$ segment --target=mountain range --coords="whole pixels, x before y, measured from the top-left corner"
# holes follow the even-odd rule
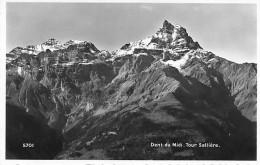
[[[165,20],[161,28],[154,34],[144,39],[138,41],[127,43],[117,50],[111,52],[104,50],[99,50],[93,43],[85,41],[71,40],[62,44],[53,38],[39,45],[30,45],[25,48],[17,47],[6,54],[6,82],[7,110],[6,156],[9,159],[88,159],[145,160],[149,159],[162,160],[256,160],[257,67],[256,63],[248,63],[238,64],[220,57],[209,51],[205,50],[189,36],[185,28],[178,25],[173,25]],[[19,148],[26,141],[34,144],[35,148]],[[189,144],[197,144],[197,147],[189,147]],[[167,143],[169,147],[161,146]]]

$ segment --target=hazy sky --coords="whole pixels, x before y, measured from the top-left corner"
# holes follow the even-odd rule
[[[185,28],[194,41],[198,41],[205,50],[211,51],[217,55],[236,62],[256,62],[257,30],[256,5],[252,4],[164,4],[124,3],[120,4],[112,3],[19,3],[13,3],[9,2],[6,9],[7,13],[6,26],[7,24],[7,52],[17,46],[23,46],[41,44],[50,38],[54,38],[63,43],[71,39],[90,41],[100,50],[114,50],[118,49],[126,43],[142,39],[152,35],[160,28],[166,19],[173,24],[178,24]]]

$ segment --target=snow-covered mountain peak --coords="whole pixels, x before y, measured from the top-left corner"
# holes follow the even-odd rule
[[[9,53],[14,55],[18,55],[24,53],[28,54],[32,54],[36,55],[41,52],[45,51],[48,49],[52,51],[64,49],[68,48],[71,45],[79,45],[81,48],[86,47],[88,48],[90,52],[94,53],[95,52],[99,52],[99,51],[91,42],[76,40],[70,40],[66,42],[63,44],[57,40],[53,38],[51,38],[41,44],[37,45],[29,45],[25,47],[17,47],[10,51]]]
[[[135,54],[141,51],[149,52],[150,51],[154,52],[156,51],[160,53],[166,52],[170,52],[172,54],[176,54],[176,53],[191,50],[202,49],[198,43],[199,42],[194,42],[193,40],[188,34],[185,28],[184,28],[179,25],[173,25],[166,20],[165,20],[162,27],[153,35],[142,40],[137,41],[126,44],[120,49],[115,51],[114,54],[116,56],[121,56],[129,54]]]

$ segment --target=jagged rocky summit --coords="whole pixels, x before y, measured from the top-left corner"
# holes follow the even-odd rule
[[[257,65],[253,63],[238,64],[217,56],[213,53],[202,49],[198,42],[193,41],[184,28],[178,25],[173,25],[165,21],[162,27],[153,35],[145,39],[125,44],[119,49],[112,52],[97,49],[91,42],[71,40],[63,44],[52,38],[43,44],[24,48],[16,48],[7,54],[7,73],[6,94],[8,98],[7,111],[17,112],[12,109],[20,109],[16,116],[23,116],[24,120],[29,119],[34,124],[33,118],[43,128],[43,132],[55,134],[52,138],[56,140],[58,144],[62,143],[62,149],[59,144],[53,149],[56,153],[45,154],[41,149],[31,152],[26,152],[24,156],[14,150],[15,146],[7,146],[8,156],[18,158],[35,158],[76,159],[157,159],[244,160],[256,160],[256,135]],[[35,128],[29,127],[21,119],[19,128],[11,129],[18,123],[13,123],[12,115],[8,113],[8,136],[20,134],[24,129],[32,135]],[[182,144],[184,147],[153,147],[150,143],[157,143]],[[51,141],[42,141],[31,135],[31,142],[36,140],[43,145],[52,145]],[[201,143],[205,146],[221,146],[219,147],[187,147],[186,143],[197,144]],[[9,144],[13,143],[14,138],[10,138]],[[20,145],[16,140],[14,144]]]
[[[135,54],[140,52],[144,52],[157,53],[166,52],[170,54],[174,54],[180,52],[187,51],[190,49],[196,49],[201,48],[198,42],[194,42],[190,36],[188,34],[184,28],[178,25],[174,26],[167,21],[165,20],[163,24],[163,27],[155,34],[143,40],[140,40],[136,42],[133,42],[126,44],[120,49],[116,51],[116,55],[118,56],[128,54]]]

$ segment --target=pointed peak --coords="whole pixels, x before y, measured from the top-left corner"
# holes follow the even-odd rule
[[[166,20],[165,20],[163,24],[163,29],[168,30],[173,30],[174,28],[174,26]]]
[[[165,19],[163,24],[171,24],[166,20]]]

